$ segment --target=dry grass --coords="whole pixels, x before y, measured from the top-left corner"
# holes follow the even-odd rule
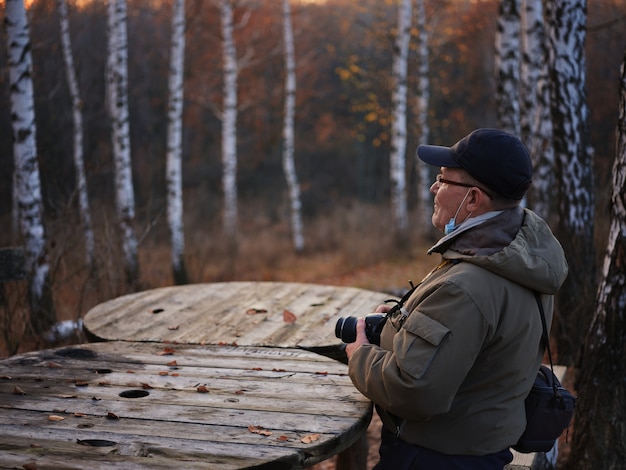
[[[425,255],[427,245],[415,239],[407,249],[399,250],[394,245],[387,208],[362,205],[338,209],[314,220],[305,220],[306,247],[303,253],[294,253],[287,221],[272,221],[259,210],[248,207],[242,208],[240,230],[236,245],[221,235],[220,227],[202,227],[192,220],[186,222],[186,265],[191,283],[234,281],[282,281],[354,286],[377,291],[391,291],[408,286],[408,280],[419,281],[437,261]],[[51,276],[58,320],[79,320],[92,307],[106,300],[127,293],[112,216],[103,211],[98,214],[99,225],[96,233],[98,272],[90,272],[85,263],[78,223],[70,218],[59,219],[49,227]],[[6,303],[0,306],[0,327],[3,333],[0,339],[0,357],[49,346],[32,335],[28,323],[24,280],[5,283]],[[173,285],[167,229],[162,223],[155,225],[141,236],[139,246],[140,290]],[[82,341],[79,336],[69,341]]]

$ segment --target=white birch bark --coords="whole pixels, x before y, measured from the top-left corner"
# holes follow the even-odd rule
[[[583,470],[602,468],[618,468],[623,465],[626,439],[626,427],[617,424],[626,421],[626,390],[623,385],[623,372],[626,368],[626,356],[623,351],[626,340],[626,273],[624,267],[626,260],[626,151],[626,50],[620,71],[619,90],[619,113],[617,127],[616,157],[613,163],[610,206],[610,225],[607,247],[601,274],[601,282],[597,294],[593,320],[586,336],[583,353],[579,357],[576,387],[581,398],[576,407],[576,422],[571,442],[571,451],[567,465]],[[598,419],[599,415],[610,419]],[[599,440],[592,436],[603,436]]]
[[[559,358],[566,364],[571,363],[578,354],[589,315],[593,310],[593,298],[596,290],[594,236],[594,201],[593,153],[589,143],[588,120],[585,85],[586,0],[549,0],[544,3],[548,43],[551,84],[551,111],[554,135],[553,140],[560,184],[559,223],[560,240],[568,257],[570,267],[568,278],[558,294],[560,318],[558,342]]]
[[[224,234],[230,237],[236,237],[238,212],[237,207],[237,183],[236,179],[237,169],[237,140],[236,135],[237,113],[237,61],[234,37],[233,12],[230,0],[221,0],[220,6],[223,54],[223,95],[222,145],[223,179],[224,205]]]
[[[288,188],[290,205],[290,216],[292,235],[295,250],[299,252],[304,249],[303,227],[301,213],[300,188],[295,168],[294,155],[294,127],[296,80],[295,51],[289,0],[283,0],[283,26],[285,65],[286,69],[285,86],[284,120],[283,129],[283,150],[282,161]]]
[[[426,16],[424,4],[424,0],[417,0],[416,9],[416,18],[418,33],[417,55],[418,53],[417,76],[418,86],[415,111],[419,138],[418,144],[429,144],[430,132],[428,121],[428,112],[430,92],[428,34],[426,27]],[[417,171],[417,211],[419,219],[418,227],[421,234],[425,235],[432,230],[432,196],[430,192],[432,181],[430,166],[423,163],[415,153],[415,167]]]
[[[501,0],[497,24],[495,69],[496,81],[496,115],[499,128],[517,136],[520,134],[519,97],[520,43],[520,0]]]
[[[533,183],[528,194],[529,207],[554,226],[558,223],[558,213],[555,209],[555,194],[551,189],[556,186],[554,153],[552,143],[552,125],[550,111],[549,83],[545,32],[541,0],[522,0],[521,13],[521,32],[522,44],[520,117],[521,137],[529,149],[534,168]]]
[[[109,0],[108,7],[108,39],[109,43],[107,77],[108,106],[111,119],[113,156],[115,172],[116,204],[124,259],[124,266],[127,286],[132,288],[136,286],[138,279],[137,239],[134,229],[135,215],[130,148],[129,116],[127,91],[128,71],[127,15],[126,0]]]
[[[184,260],[184,234],[183,211],[182,178],[182,119],[184,90],[183,83],[185,40],[185,0],[174,0],[173,4],[169,80],[169,94],[166,173],[167,193],[167,212],[171,238],[171,258],[173,275],[176,284],[187,284],[187,277]]]
[[[398,18],[397,33],[393,55],[392,76],[393,83],[392,100],[393,115],[390,160],[391,200],[396,234],[401,241],[408,236],[408,216],[406,194],[406,169],[407,113],[407,75],[412,9],[412,0],[402,0],[398,9]]]
[[[92,269],[94,265],[94,253],[95,249],[94,236],[88,199],[87,183],[85,175],[83,157],[83,135],[82,102],[78,86],[78,82],[75,71],[69,28],[68,10],[66,0],[56,0],[59,14],[61,43],[69,90],[72,103],[73,127],[74,134],[73,139],[73,154],[79,209],[84,238],[86,262]]]
[[[13,145],[16,191],[20,230],[24,245],[25,259],[25,268],[29,284],[29,300],[31,311],[31,325],[35,333],[41,333],[55,323],[55,315],[50,291],[49,268],[44,223],[40,176],[37,158],[36,133],[32,71],[31,47],[28,21],[23,0],[8,0],[5,5],[5,24],[7,36],[11,110],[13,134]]]

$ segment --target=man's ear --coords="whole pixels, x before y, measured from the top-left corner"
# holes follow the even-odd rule
[[[489,198],[486,193],[485,193],[476,187],[470,189],[470,193],[468,197],[466,202],[468,211],[472,213],[484,208]]]

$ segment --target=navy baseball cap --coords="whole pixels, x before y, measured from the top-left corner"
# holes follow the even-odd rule
[[[417,156],[426,163],[438,167],[461,168],[486,187],[502,197],[515,200],[521,200],[530,186],[532,179],[532,163],[527,149],[518,137],[497,129],[484,128],[475,130],[450,147],[431,145],[420,145],[417,149]]]

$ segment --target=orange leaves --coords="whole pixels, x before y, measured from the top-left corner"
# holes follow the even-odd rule
[[[249,425],[248,430],[249,432],[266,436],[271,436],[273,433],[262,426],[258,425]],[[317,433],[311,433],[313,434],[308,434],[300,438],[300,441],[305,444],[310,444],[319,440],[321,434]],[[285,435],[281,435],[277,437],[277,440],[281,442],[285,442],[289,441],[289,437]]]
[[[204,385],[201,385],[196,388],[196,389],[198,393],[209,393],[209,389]]]
[[[309,444],[318,440],[319,440],[320,434],[316,433],[314,434],[310,434],[306,435],[300,439],[301,442],[305,444]]]
[[[57,415],[52,415],[48,416],[48,421],[56,422],[63,421],[65,418],[61,416]]]
[[[283,321],[286,323],[293,323],[297,320],[297,316],[292,312],[284,308],[283,313]],[[268,313],[268,310],[263,308],[256,308],[252,307],[247,309],[246,312],[247,315],[252,315],[263,314]]]
[[[287,323],[295,323],[295,322],[297,319],[296,315],[291,312],[290,311],[285,309],[284,311],[283,309],[283,321]]]
[[[267,430],[262,426],[257,426],[249,425],[248,428],[249,432],[258,434],[266,436],[271,436],[272,432],[268,430]]]
[[[172,355],[176,352],[175,351],[173,348],[165,347],[162,351],[157,354],[160,355]]]

